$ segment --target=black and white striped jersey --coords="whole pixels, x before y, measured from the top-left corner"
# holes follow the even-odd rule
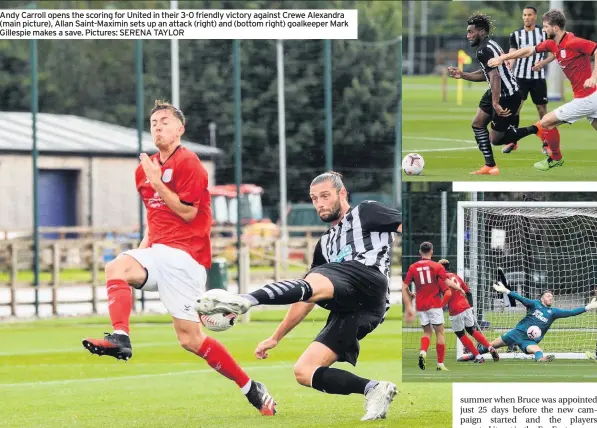
[[[537,45],[546,39],[546,35],[540,28],[536,27],[531,31],[527,31],[522,27],[510,34],[510,48],[518,50],[523,48],[535,46]],[[532,70],[532,67],[536,65],[536,63],[544,58],[544,53],[536,53],[530,57],[517,59],[514,68],[514,76],[521,79],[545,79],[545,69],[543,68],[537,72]]]
[[[400,211],[374,201],[364,201],[355,207],[350,209],[341,221],[323,234],[316,246],[314,251],[312,268],[327,263],[339,263],[353,260],[378,269],[388,280],[386,310],[389,306],[389,283],[391,256],[391,246],[398,228],[402,221],[402,216]]]
[[[487,82],[490,83],[489,73],[493,70],[497,70],[501,81],[501,97],[508,97],[514,95],[519,89],[517,82],[507,62],[505,62],[498,67],[493,68],[488,66],[488,62],[491,58],[498,57],[504,53],[499,44],[490,38],[485,38],[480,44],[477,50],[477,59],[485,76]]]

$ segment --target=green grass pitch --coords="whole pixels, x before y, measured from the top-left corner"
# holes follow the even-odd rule
[[[483,165],[483,158],[476,145],[471,127],[472,120],[476,113],[480,97],[487,88],[487,84],[482,82],[464,82],[463,101],[461,107],[456,104],[456,80],[448,78],[447,102],[441,102],[441,78],[436,76],[404,76],[403,81],[403,155],[413,152],[421,154],[425,161],[425,168],[421,176],[408,176],[403,173],[403,181],[466,181],[470,180],[497,181],[588,181],[597,179],[597,134],[587,120],[581,120],[571,125],[560,125],[561,146],[566,165],[546,172],[537,171],[532,164],[545,158],[541,152],[541,143],[535,135],[521,139],[517,150],[507,155],[500,152],[502,147],[494,147],[494,155],[500,170],[500,176],[471,176],[470,173]],[[523,105],[520,124],[525,127],[538,121],[537,111],[530,98]],[[573,95],[569,84],[566,80],[566,95],[570,101]],[[548,111],[553,110],[562,103],[549,102]]]
[[[550,363],[537,363],[533,360],[513,359],[502,359],[496,363],[487,355],[486,364],[477,364],[470,362],[456,362],[456,336],[451,332],[446,332],[446,349],[445,364],[449,372],[439,372],[435,370],[436,365],[435,338],[433,338],[427,356],[427,368],[423,372],[418,366],[418,348],[422,331],[412,331],[403,331],[403,382],[597,382],[597,367],[594,362],[587,359],[577,360],[557,359]],[[562,343],[570,338],[570,332],[553,329],[548,332],[544,341],[540,344],[546,355],[553,351],[553,346],[557,343]],[[590,346],[585,346],[584,336],[578,337],[572,335],[571,341],[576,343],[568,343],[577,352],[594,351],[594,340]],[[489,342],[501,335],[498,331],[484,332]]]
[[[332,396],[297,385],[293,375],[293,365],[323,325],[328,311],[316,310],[272,351],[268,360],[258,362],[252,354],[257,343],[270,335],[285,313],[281,311],[253,312],[251,324],[239,324],[227,332],[210,334],[221,340],[250,376],[265,383],[278,403],[278,415],[272,418],[263,417],[249,405],[235,384],[210,369],[203,360],[184,351],[177,343],[169,318],[164,316],[133,316],[132,333],[134,358],[126,363],[109,358],[90,355],[81,345],[81,339],[87,336],[96,336],[109,329],[109,319],[101,317],[46,320],[31,322],[5,322],[0,325],[1,348],[0,353],[0,410],[2,427],[87,427],[110,426],[143,427],[330,427],[406,427],[421,426],[443,428],[451,416],[451,385],[426,384],[409,385],[401,383],[401,326],[399,306],[389,311],[389,319],[361,342],[361,355],[356,369],[344,363],[336,365],[366,377],[389,380],[398,383],[400,394],[391,406],[386,420],[365,423],[359,421],[364,413],[362,395]]]

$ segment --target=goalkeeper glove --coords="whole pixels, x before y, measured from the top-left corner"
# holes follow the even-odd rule
[[[510,290],[500,282],[496,282],[498,283],[494,283],[493,286],[494,290],[501,293],[508,294],[510,293]],[[597,309],[597,306],[596,307]]]
[[[590,303],[585,306],[585,310],[587,311],[596,310],[597,308],[597,298],[593,298]]]

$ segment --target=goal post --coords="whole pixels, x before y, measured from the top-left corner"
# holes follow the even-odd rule
[[[554,292],[553,308],[570,309],[586,305],[597,290],[597,202],[525,202],[459,201],[457,208],[457,272],[471,288],[477,323],[490,342],[514,327],[526,314],[526,308],[519,301],[512,307],[505,295],[495,292],[491,285],[498,280],[497,271],[499,267],[504,269],[510,288],[525,297],[537,300],[542,290],[548,289]],[[569,318],[555,320],[540,345],[545,354],[553,354],[558,358],[586,358],[585,351],[594,352],[597,338],[597,315],[592,312]],[[516,349],[512,350],[504,347],[499,350],[501,358],[533,358]],[[457,341],[457,358],[464,353],[463,345]]]

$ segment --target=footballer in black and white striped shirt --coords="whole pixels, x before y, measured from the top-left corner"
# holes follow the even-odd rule
[[[510,64],[513,68],[515,76],[518,82],[523,102],[528,98],[528,94],[530,93],[532,101],[536,106],[540,120],[547,112],[547,108],[548,98],[544,67],[555,58],[551,53],[546,59],[543,53],[537,53],[527,58],[522,58],[518,60],[511,60]],[[533,6],[528,5],[524,7],[522,15],[523,26],[510,34],[510,47],[509,52],[524,48],[535,46],[542,42],[546,39],[546,35],[541,28],[536,25],[537,15],[537,9]],[[517,148],[517,142],[511,142],[502,149],[502,153],[509,153]],[[542,150],[547,156],[547,142],[542,142]],[[519,123],[518,119],[514,125],[518,129]]]
[[[507,129],[515,124],[518,116],[521,103],[521,97],[517,82],[508,64],[502,64],[498,67],[489,67],[488,62],[491,58],[499,57],[503,52],[502,48],[490,36],[493,25],[488,16],[478,13],[470,17],[467,22],[467,39],[471,47],[476,48],[476,57],[480,65],[480,69],[473,72],[464,72],[454,67],[448,67],[448,72],[451,77],[479,82],[487,81],[489,87],[480,100],[476,116],[473,120],[472,127],[479,149],[484,156],[485,164],[482,168],[471,173],[479,175],[499,175],[499,170],[494,159],[492,145],[505,144],[503,137]],[[486,129],[491,122],[491,133]]]
[[[254,305],[291,305],[285,318],[272,336],[258,344],[254,354],[260,359],[267,358],[269,352],[317,305],[330,311],[326,324],[302,355],[294,368],[295,378],[299,384],[330,394],[348,395],[353,393],[365,395],[366,413],[361,420],[383,419],[391,402],[397,393],[396,385],[392,382],[367,379],[338,368],[329,368],[336,362],[346,362],[356,365],[360,349],[359,341],[369,334],[383,321],[388,307],[391,246],[395,234],[401,232],[402,217],[400,211],[373,201],[365,201],[351,208],[348,202],[348,193],[339,173],[327,172],[316,177],[311,183],[309,195],[320,218],[331,225],[318,242],[314,251],[311,269],[303,279],[285,280],[271,283],[249,294],[235,295],[223,290],[211,290],[198,300],[197,310],[201,313],[245,313]]]

